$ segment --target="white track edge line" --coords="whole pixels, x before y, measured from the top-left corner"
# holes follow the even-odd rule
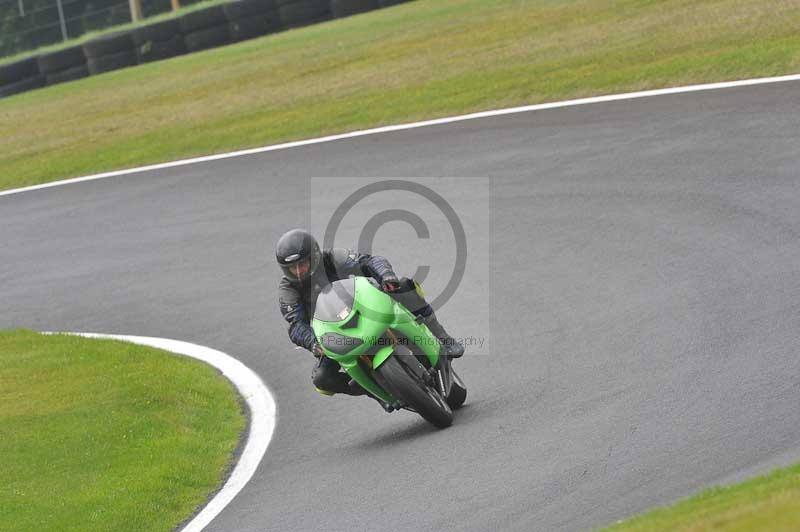
[[[182,341],[164,338],[94,333],[70,332],[59,333],[47,332],[43,334],[66,334],[92,338],[119,340],[141,345],[153,347],[197,359],[213,366],[232,382],[248,405],[250,412],[250,422],[246,443],[236,464],[225,484],[192,520],[182,528],[180,532],[200,532],[227,506],[252,477],[264,455],[273,435],[276,422],[277,410],[275,401],[269,390],[257,374],[238,360],[225,353],[204,346]]]
[[[0,191],[0,196],[8,195],[82,182],[187,165],[310,145],[370,135],[438,125],[482,118],[605,102],[617,101],[657,96],[758,85],[800,80],[800,74],[703,84],[652,90],[592,97],[494,110],[479,112],[410,123],[386,126],[315,138],[212,155],[179,160],[74,178],[4,191]]]

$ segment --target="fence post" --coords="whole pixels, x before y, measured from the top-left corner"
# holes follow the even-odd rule
[[[138,21],[142,19],[142,15],[141,0],[129,0],[129,4],[132,22]]]
[[[56,0],[57,4],[58,12],[63,41],[68,40],[68,36],[65,21],[63,9],[62,2],[61,0]]]

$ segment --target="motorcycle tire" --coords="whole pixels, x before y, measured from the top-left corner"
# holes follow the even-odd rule
[[[438,428],[445,428],[451,425],[453,420],[453,411],[446,401],[435,388],[422,382],[418,378],[401,360],[402,356],[392,355],[376,370],[391,389],[387,390],[395,397],[404,401],[425,419]],[[418,363],[413,356],[408,356],[414,363]]]
[[[43,76],[39,75],[10,84],[0,85],[0,98],[20,93],[42,87],[45,85],[45,80]]]
[[[121,32],[101,37],[83,43],[83,51],[87,60],[98,59],[118,54],[127,53],[134,51],[134,43],[132,31],[127,32]]]
[[[331,13],[334,18],[340,18],[377,9],[378,7],[377,0],[331,0]]]
[[[77,70],[86,66],[86,58],[81,45],[76,45],[68,48],[47,53],[37,56],[37,60],[40,73],[47,76],[52,75],[56,76],[66,71]]]
[[[8,64],[0,65],[0,86],[8,85],[29,80],[40,75],[37,62],[35,57],[28,58]]]
[[[128,67],[138,64],[136,53],[134,49],[101,57],[87,59],[87,64],[90,74],[94,75]]]

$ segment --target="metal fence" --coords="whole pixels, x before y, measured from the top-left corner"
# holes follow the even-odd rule
[[[131,21],[131,11],[129,0],[0,0],[0,57],[7,56],[78,37],[89,31],[99,30]],[[170,0],[142,0],[141,5],[143,17],[166,12],[172,9]],[[182,1],[184,5],[194,2]]]

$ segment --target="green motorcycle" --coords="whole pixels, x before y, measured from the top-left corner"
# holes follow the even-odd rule
[[[406,308],[379,288],[375,281],[366,277],[355,277],[335,281],[318,295],[312,324],[313,330],[326,356],[336,361],[365,390],[383,403],[387,410],[404,409],[415,412],[440,429],[451,425],[454,411],[465,402],[467,389],[452,367],[438,338]]]

